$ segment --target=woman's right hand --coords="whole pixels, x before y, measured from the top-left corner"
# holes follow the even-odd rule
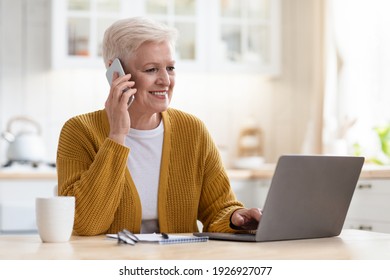
[[[131,124],[130,116],[128,110],[128,103],[130,96],[136,93],[137,89],[131,87],[135,86],[135,82],[130,80],[132,74],[129,74],[119,77],[118,78],[119,74],[115,72],[113,75],[113,80],[109,95],[105,103],[105,108],[107,113],[110,126],[109,138],[120,144],[124,145],[125,137],[128,134]]]

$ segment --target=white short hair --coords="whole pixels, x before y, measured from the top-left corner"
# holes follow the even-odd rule
[[[134,17],[132,18],[122,19],[115,22],[105,31],[103,41],[102,52],[105,65],[108,67],[109,61],[112,61],[116,58],[127,60],[144,42],[157,42],[159,43],[165,41],[169,42],[174,51],[178,32],[176,29],[144,17]]]

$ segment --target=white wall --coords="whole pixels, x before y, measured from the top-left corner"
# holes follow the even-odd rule
[[[322,54],[321,43],[322,33],[321,24],[322,0],[283,0],[282,5],[283,22],[282,27],[282,75],[269,81],[256,74],[230,73],[226,76],[218,73],[178,73],[172,106],[195,114],[205,122],[218,145],[226,147],[232,159],[236,152],[236,143],[240,128],[249,116],[253,116],[265,133],[265,156],[268,161],[275,161],[279,154],[301,152],[309,130],[314,132],[311,141],[312,150],[318,151],[318,127],[313,129],[309,126],[322,110],[313,112],[313,103],[321,96]],[[20,114],[32,116],[42,124],[44,136],[49,152],[48,160],[54,161],[58,137],[62,124],[73,115],[103,108],[108,88],[103,67],[100,69],[50,70],[50,0],[0,0],[0,132],[4,131],[8,120],[13,116]],[[0,140],[0,164],[4,161],[7,144],[4,140]]]

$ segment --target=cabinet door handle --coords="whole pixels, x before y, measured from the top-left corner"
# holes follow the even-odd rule
[[[357,228],[360,230],[372,231],[372,226],[365,225],[361,225]]]
[[[372,185],[369,183],[365,184],[360,184],[358,185],[358,189],[372,189]]]

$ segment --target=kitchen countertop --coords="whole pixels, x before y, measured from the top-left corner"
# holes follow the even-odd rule
[[[277,164],[264,164],[261,168],[255,169],[249,170],[251,169],[227,169],[227,172],[231,180],[232,179],[251,180],[260,179],[267,180],[272,178],[276,165]],[[367,164],[363,166],[363,168],[359,179],[390,179],[390,166],[383,166],[377,165]]]
[[[56,172],[35,172],[37,173],[31,172],[4,172],[0,171],[0,180],[56,180],[57,178]]]
[[[269,180],[272,178],[276,164],[264,164],[261,168],[255,169],[227,169],[227,172],[230,179],[241,180],[254,180],[258,179],[265,180]],[[56,169],[46,169],[44,170],[22,170],[18,171],[16,170],[8,171],[0,170],[0,180],[4,180],[9,179],[13,180],[16,179],[24,180],[31,179],[57,179]],[[368,165],[364,165],[359,179],[390,179],[390,166],[386,166],[372,165],[366,164]]]
[[[56,168],[18,168],[13,169],[3,168],[4,169],[0,169],[0,180],[43,180],[41,179],[48,180],[56,180],[57,178]]]

